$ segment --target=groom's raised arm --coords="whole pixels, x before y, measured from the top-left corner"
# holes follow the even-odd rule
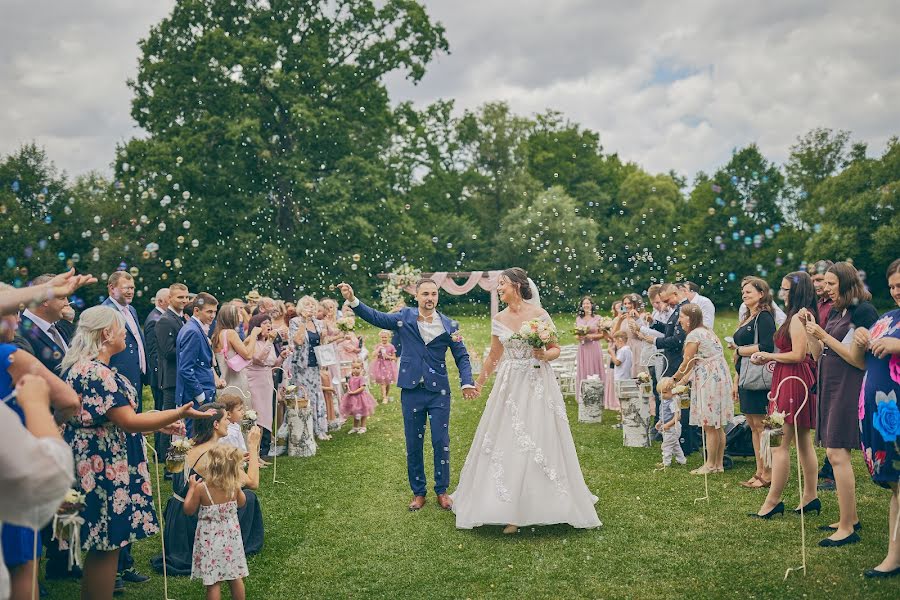
[[[352,289],[348,284],[342,283],[339,286],[344,297],[349,302],[354,313],[365,321],[376,327],[395,331],[399,329],[398,320],[398,316],[396,313],[392,314],[384,313],[367,306],[359,301],[355,296]]]

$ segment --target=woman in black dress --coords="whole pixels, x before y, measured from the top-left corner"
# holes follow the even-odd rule
[[[738,327],[733,336],[734,340],[736,365],[736,374],[733,388],[740,401],[740,410],[745,416],[752,433],[752,438],[756,463],[756,472],[750,479],[741,483],[742,486],[756,489],[771,486],[771,470],[765,466],[760,450],[760,440],[764,428],[763,421],[767,414],[769,389],[753,390],[743,388],[738,385],[741,369],[750,367],[750,357],[757,352],[773,353],[776,325],[773,310],[773,300],[770,288],[765,280],[755,277],[746,277],[742,282],[742,300],[748,308],[748,314]]]
[[[854,543],[861,540],[856,532],[859,527],[855,494],[855,480],[850,458],[850,450],[860,448],[859,425],[859,400],[865,366],[864,356],[854,351],[851,343],[856,328],[870,328],[878,319],[877,311],[869,301],[871,297],[853,266],[845,261],[834,264],[826,273],[824,282],[825,292],[835,301],[824,329],[813,321],[807,321],[807,332],[825,344],[818,371],[818,415],[815,440],[825,447],[828,458],[833,468],[840,513],[839,521],[821,529],[833,532],[831,536],[818,542],[820,546],[831,547]]]

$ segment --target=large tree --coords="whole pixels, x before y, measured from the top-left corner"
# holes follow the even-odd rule
[[[118,154],[116,168],[124,190],[153,223],[167,224],[158,239],[162,248],[175,248],[183,219],[207,229],[197,248],[191,246],[179,256],[196,284],[236,294],[251,284],[277,283],[281,293],[320,288],[356,262],[369,272],[378,272],[384,255],[400,253],[420,240],[392,234],[390,227],[405,229],[409,223],[393,190],[393,180],[385,160],[394,120],[382,77],[397,70],[415,82],[423,77],[426,65],[436,53],[448,50],[442,27],[430,21],[421,4],[411,0],[280,1],[235,3],[223,0],[184,0],[142,41],[138,75],[130,84],[135,94],[131,113],[150,138],[131,140]],[[234,281],[228,276],[236,271],[250,274],[248,279]],[[141,198],[151,187],[158,197]],[[162,195],[171,199],[161,207]]]

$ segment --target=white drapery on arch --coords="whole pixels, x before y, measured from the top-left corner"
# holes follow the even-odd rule
[[[497,289],[498,281],[502,271],[497,270],[493,271],[470,271],[466,282],[462,284],[457,284],[448,272],[423,273],[422,277],[433,279],[439,288],[454,296],[464,295],[471,291],[477,286],[490,293],[491,303],[491,317],[495,316],[499,309],[499,299],[497,295]],[[404,288],[409,293],[415,295],[415,285],[411,285]],[[455,273],[452,275],[465,275]]]

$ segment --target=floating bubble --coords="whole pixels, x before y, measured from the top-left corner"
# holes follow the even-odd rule
[[[350,266],[351,270],[355,270],[354,271],[358,269],[358,264],[354,263],[353,262]]]
[[[358,254],[353,254],[352,257],[351,257],[354,262],[358,262],[362,259],[361,258],[360,254],[356,253]]]
[[[130,168],[130,164],[126,162],[123,162],[121,167],[123,172],[128,172]]]
[[[197,248],[199,245],[199,240],[195,239],[194,238],[191,242],[191,246],[195,248]]]
[[[185,241],[185,237],[181,235],[179,235],[176,239],[177,243],[179,244],[183,244]]]
[[[188,229],[192,226],[191,225],[190,221],[186,220],[184,222],[183,220],[182,226],[184,229]]]
[[[180,165],[183,161],[183,157],[181,156],[177,156],[176,159],[176,164]]]
[[[61,261],[64,261],[66,257],[64,251],[63,253],[62,251],[57,254],[57,258]]]
[[[182,193],[182,197],[184,200],[188,200],[190,197],[190,193],[189,191],[185,191]]]
[[[129,270],[129,273],[134,277],[138,276],[139,272],[139,270],[136,266],[132,266]]]

